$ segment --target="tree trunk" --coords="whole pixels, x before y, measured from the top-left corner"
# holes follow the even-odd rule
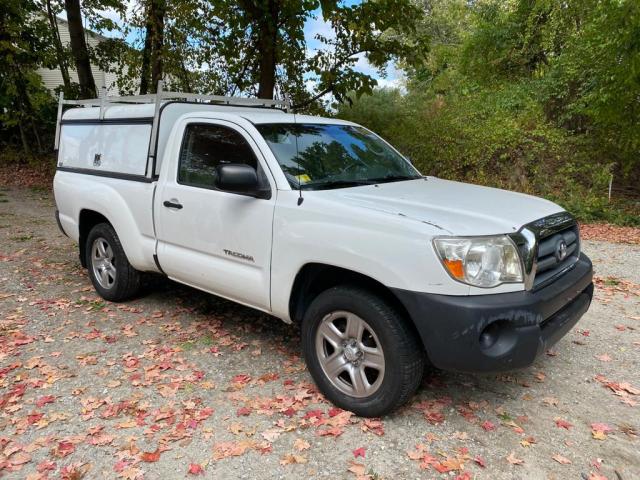
[[[12,68],[13,74],[12,76],[16,87],[16,96],[14,100],[15,109],[18,119],[18,125],[22,143],[25,154],[29,156],[32,154],[31,144],[34,139],[28,139],[25,130],[29,122],[33,127],[33,110],[26,86],[27,81],[20,67],[17,63],[13,62]]]
[[[148,0],[147,2],[145,14],[146,14],[146,25],[145,40],[142,55],[142,61],[140,83],[140,94],[143,95],[148,93],[149,89],[150,71],[153,28],[152,18],[153,4],[153,0]]]
[[[64,50],[60,37],[56,16],[53,11],[50,0],[46,0],[46,4],[48,17],[51,29],[56,52],[57,61],[59,66],[63,81],[64,87],[66,92],[69,92],[71,87],[71,82],[67,62],[65,57]]]
[[[97,92],[95,82],[92,74],[88,50],[85,38],[84,29],[82,23],[80,4],[79,0],[65,0],[65,8],[67,15],[67,19],[69,30],[71,47],[74,58],[80,86],[80,98],[92,98],[97,97]]]
[[[259,75],[259,80],[258,97],[265,99],[273,99],[274,94],[277,60],[276,54],[278,35],[278,22],[279,6],[276,0],[268,0],[265,10],[261,18],[256,19],[259,28],[258,35]]]
[[[181,82],[183,91],[193,93],[192,90],[191,84],[189,78],[189,73],[184,62],[184,60],[182,56],[180,60],[181,70]]]
[[[151,21],[153,26],[152,31],[153,33],[151,41],[152,46],[151,53],[151,90],[154,94],[157,90],[158,81],[162,80],[163,72],[163,55],[164,33],[164,19],[166,8],[165,0],[150,0],[153,5]]]
[[[30,157],[32,153],[28,142],[27,137],[24,131],[23,125],[21,120],[18,120],[18,126],[20,134],[21,142],[22,142],[23,150],[26,156]]]

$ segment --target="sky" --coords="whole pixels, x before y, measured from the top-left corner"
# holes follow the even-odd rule
[[[314,38],[318,34],[331,38],[333,32],[329,23],[323,20],[319,9],[312,13],[314,14],[307,21],[304,28],[305,38],[310,56],[322,44]],[[369,75],[377,80],[380,87],[401,87],[403,76],[401,71],[391,64],[387,67],[385,78],[381,77],[375,68],[368,63],[364,55],[360,55],[357,63],[355,67],[358,71]],[[104,16],[113,20],[117,23],[121,23],[122,21],[118,14],[114,11],[107,10],[102,12]],[[343,3],[348,6],[359,4],[363,0],[344,0]],[[131,10],[135,4],[135,0],[127,0],[128,10]],[[113,36],[106,32],[101,32],[107,36]],[[61,16],[66,17],[64,10]]]
[[[311,53],[322,45],[315,38],[316,34],[320,34],[325,37],[331,38],[333,33],[330,24],[322,19],[321,10],[317,10],[310,19],[306,22],[304,30],[307,48]],[[377,80],[380,87],[400,87],[402,80],[402,73],[392,63],[386,68],[386,78],[381,78],[376,69],[371,66],[367,61],[364,55],[360,55],[355,68],[360,72],[368,74]],[[343,3],[347,5],[361,4],[361,0],[350,0]]]

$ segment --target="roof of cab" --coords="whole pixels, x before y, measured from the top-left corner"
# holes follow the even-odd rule
[[[248,107],[220,105],[211,104],[205,112],[221,112],[227,114],[235,114],[255,124],[274,123],[314,123],[337,124],[353,124],[350,122],[332,118],[320,117],[287,113],[282,110],[276,109]],[[147,104],[111,104],[104,107],[104,119],[110,120],[136,118],[153,118],[155,111],[155,104],[149,103]],[[99,118],[100,112],[100,107],[83,107],[81,108],[72,108],[64,111],[63,120],[95,120]],[[198,108],[193,111],[199,115],[203,115],[203,103],[194,103]],[[171,103],[180,103],[184,106],[185,102],[167,102]]]

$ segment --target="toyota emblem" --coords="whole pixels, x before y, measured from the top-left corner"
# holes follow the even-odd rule
[[[560,240],[557,245],[556,247],[555,256],[558,262],[562,262],[567,256],[567,245],[565,241],[564,240]]]

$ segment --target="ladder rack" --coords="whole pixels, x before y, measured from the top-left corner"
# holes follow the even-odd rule
[[[159,80],[156,94],[121,96],[106,96],[106,87],[102,87],[101,94],[98,98],[79,100],[65,100],[63,92],[59,93],[54,149],[58,151],[62,116],[65,105],[87,107],[100,107],[99,120],[104,119],[105,107],[114,104],[155,104],[151,136],[149,156],[155,156],[155,146],[159,121],[160,107],[164,101],[180,100],[197,103],[209,103],[215,105],[223,105],[243,107],[281,109],[287,112],[293,107],[288,97],[283,100],[274,100],[251,98],[232,97],[167,91],[163,90],[163,81]]]

